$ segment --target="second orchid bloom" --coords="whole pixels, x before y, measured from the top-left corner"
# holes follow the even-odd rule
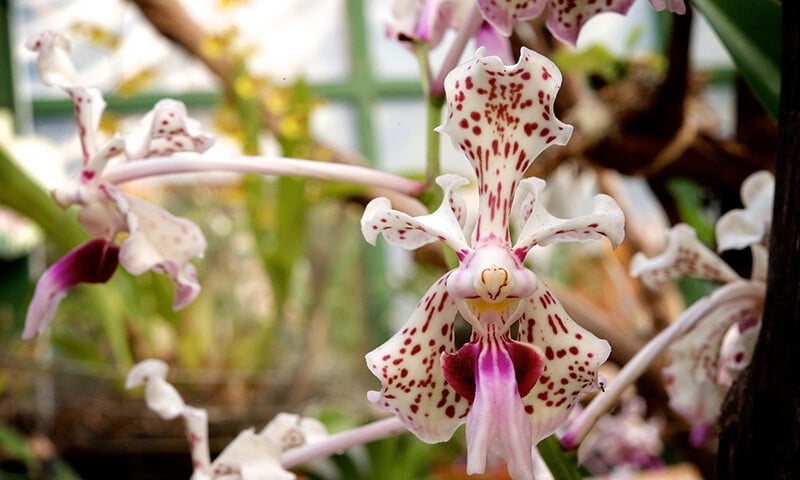
[[[366,356],[368,367],[382,381],[382,389],[368,395],[379,408],[396,414],[413,433],[426,442],[447,441],[461,423],[467,423],[468,473],[483,473],[489,449],[499,441],[513,479],[533,478],[532,447],[562,424],[582,393],[599,387],[597,368],[609,357],[609,344],[573,322],[550,290],[523,264],[530,248],[568,241],[586,241],[606,236],[615,247],[624,237],[624,216],[615,201],[606,195],[597,195],[592,213],[572,219],[559,219],[547,213],[540,200],[545,181],[523,176],[536,157],[551,144],[563,145],[570,139],[572,127],[559,121],[553,113],[553,100],[561,84],[561,74],[551,60],[523,47],[518,64],[506,67],[498,57],[484,57],[481,49],[471,61],[451,71],[445,82],[450,117],[440,128],[467,157],[476,173],[479,198],[477,222],[470,238],[464,233],[466,204],[456,190],[468,181],[456,175],[443,175],[436,180],[445,192],[443,204],[432,214],[415,218],[391,208],[389,201],[380,197],[369,204],[362,219],[362,233],[373,244],[381,234],[388,243],[411,249],[440,240],[454,250],[460,263],[431,287],[400,332]],[[457,349],[454,338],[455,321],[459,314],[472,326],[471,340]],[[509,229],[513,216],[519,228],[513,244]]]

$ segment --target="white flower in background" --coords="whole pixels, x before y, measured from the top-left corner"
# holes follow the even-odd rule
[[[281,412],[258,433],[252,428],[242,431],[211,463],[209,449],[207,413],[204,409],[187,406],[177,390],[165,379],[169,367],[162,361],[150,358],[135,365],[127,376],[126,389],[145,385],[145,400],[149,408],[165,419],[184,418],[193,464],[192,480],[295,480],[295,475],[281,467],[281,454],[290,449],[324,440],[328,436],[325,427],[317,420]]]

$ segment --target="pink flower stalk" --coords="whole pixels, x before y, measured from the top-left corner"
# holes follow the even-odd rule
[[[37,65],[44,84],[63,89],[72,99],[83,155],[82,169],[72,181],[53,192],[53,197],[63,208],[79,205],[78,217],[81,224],[95,239],[71,252],[44,273],[38,284],[26,317],[25,338],[31,338],[41,333],[50,321],[59,301],[70,287],[83,282],[106,282],[110,277],[118,262],[135,275],[151,270],[169,275],[176,286],[174,309],[183,308],[196,297],[200,289],[195,268],[189,261],[192,257],[202,257],[207,244],[200,229],[188,220],[174,216],[157,206],[126,194],[103,176],[108,165],[114,157],[123,156],[129,161],[181,152],[205,152],[213,143],[213,139],[199,130],[197,122],[189,118],[183,104],[173,100],[161,100],[144,118],[138,129],[127,136],[116,135],[102,146],[98,146],[98,127],[105,103],[99,90],[82,85],[68,56],[69,42],[62,34],[46,32],[31,38],[27,43],[28,48],[38,53]],[[114,240],[119,233],[128,234],[118,247]]]
[[[393,413],[419,438],[428,442],[446,441],[460,424],[467,423],[468,473],[483,473],[490,446],[500,444],[513,479],[533,478],[532,447],[562,424],[582,393],[598,386],[597,369],[609,355],[609,344],[574,323],[547,287],[523,263],[531,247],[567,241],[585,241],[606,236],[615,247],[624,237],[622,212],[610,197],[597,195],[592,213],[571,219],[559,219],[547,213],[540,200],[545,181],[522,177],[533,161],[547,146],[566,144],[573,128],[557,120],[551,108],[562,79],[559,70],[550,60],[523,47],[519,63],[506,68],[498,57],[484,57],[481,49],[471,61],[453,70],[444,82],[450,114],[440,129],[469,158],[478,180],[479,205],[477,223],[469,241],[464,233],[466,204],[456,190],[468,180],[450,173],[436,179],[444,191],[444,201],[436,212],[415,218],[391,208],[389,201],[381,197],[369,203],[362,219],[362,234],[372,244],[381,233],[387,242],[410,249],[441,240],[455,251],[460,265],[446,274],[429,289],[406,324],[392,338],[366,356],[368,367],[382,381],[382,390],[370,392],[368,398],[381,409]],[[470,342],[457,349],[454,340],[455,319],[460,314],[473,328]],[[508,230],[513,215],[521,227],[513,244]],[[518,333],[512,336],[511,327],[518,323]]]
[[[681,276],[704,278],[722,284],[713,293],[697,301],[667,328],[651,340],[620,372],[602,397],[597,398],[576,418],[562,437],[562,443],[572,448],[581,441],[601,415],[609,409],[626,387],[636,380],[656,357],[669,347],[671,363],[664,371],[671,407],[693,425],[692,440],[696,443],[703,443],[712,431],[728,390],[736,376],[749,364],[759,331],[766,286],[767,245],[774,191],[774,179],[768,171],[753,173],[742,185],[741,194],[745,208],[731,211],[721,217],[715,226],[719,251],[750,246],[753,257],[753,266],[750,280],[742,278],[716,254],[699,241],[694,230],[686,224],[678,224],[669,231],[666,249],[657,257],[647,258],[639,252],[631,262],[631,274],[640,277],[647,286],[654,288]]]

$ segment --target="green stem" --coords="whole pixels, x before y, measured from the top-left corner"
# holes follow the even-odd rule
[[[427,96],[427,112],[426,143],[427,147],[426,154],[426,179],[429,184],[441,173],[440,160],[440,135],[433,130],[440,125],[441,119],[441,113],[444,102],[444,96]]]
[[[0,146],[0,203],[16,211],[39,225],[46,234],[57,246],[58,253],[63,254],[86,240],[87,236],[72,217],[58,207],[48,193],[17,166],[8,153]]]

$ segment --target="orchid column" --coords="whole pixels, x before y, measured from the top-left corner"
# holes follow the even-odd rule
[[[481,49],[473,60],[453,70],[444,81],[450,114],[440,131],[446,133],[472,164],[478,181],[479,205],[477,224],[469,241],[464,233],[466,204],[456,191],[468,181],[456,175],[442,175],[436,180],[446,194],[443,203],[435,213],[415,218],[392,209],[387,199],[374,199],[367,207],[361,223],[365,238],[373,244],[381,233],[388,242],[409,249],[440,240],[455,250],[460,265],[443,276],[425,295],[406,324],[390,340],[367,355],[368,368],[382,381],[382,390],[370,393],[368,398],[384,410],[394,413],[424,442],[447,441],[460,424],[467,422],[468,473],[483,473],[490,445],[500,442],[513,479],[533,478],[532,447],[562,424],[582,392],[598,387],[597,368],[607,359],[610,346],[573,322],[547,287],[523,263],[531,247],[566,241],[582,241],[606,236],[615,247],[623,238],[623,214],[611,197],[597,195],[593,213],[567,221],[551,216],[539,202],[545,182],[536,178],[522,179],[534,159],[549,145],[567,143],[573,128],[559,121],[552,111],[553,100],[561,83],[560,71],[546,58],[523,47],[518,64],[506,68],[498,57],[484,57]],[[457,350],[454,341],[454,323],[459,313],[472,327],[471,341]],[[513,210],[520,227],[515,244],[511,242],[509,228]],[[518,322],[517,338],[512,339],[511,327]]]

